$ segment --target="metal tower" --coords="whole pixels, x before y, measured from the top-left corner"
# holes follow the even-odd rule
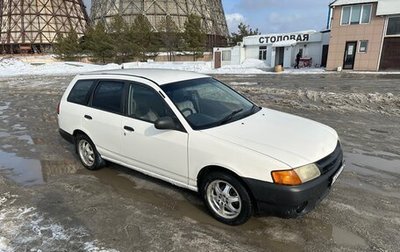
[[[73,29],[81,36],[86,28],[88,17],[82,0],[0,0],[0,52],[13,53],[36,52],[43,52],[51,50],[52,45],[59,34],[65,34]]]
[[[226,45],[226,39],[228,36],[228,30],[224,12],[221,0],[136,0],[92,0],[91,19],[95,24],[100,20],[110,23],[113,17],[117,15],[123,16],[128,23],[133,23],[137,15],[145,15],[152,25],[154,30],[157,31],[161,20],[167,16],[171,16],[178,28],[183,32],[185,22],[190,14],[199,15],[202,19],[202,25],[208,36],[208,42],[209,46],[217,46]]]

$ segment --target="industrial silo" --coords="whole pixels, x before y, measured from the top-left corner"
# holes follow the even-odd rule
[[[208,46],[221,46],[226,45],[226,39],[228,36],[228,30],[224,12],[221,0],[139,0],[92,0],[91,19],[94,24],[101,20],[109,24],[114,16],[121,15],[129,23],[133,23],[135,19],[138,15],[144,15],[149,20],[155,31],[157,31],[160,23],[166,16],[170,16],[181,31],[183,31],[185,22],[189,14],[194,14],[201,17],[203,27],[208,36]]]
[[[0,0],[0,53],[48,52],[52,50],[52,45],[59,34],[65,34],[74,29],[80,37],[82,36],[87,24],[88,17],[82,0]]]

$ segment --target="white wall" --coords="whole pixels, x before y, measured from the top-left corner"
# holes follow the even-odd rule
[[[290,47],[285,47],[284,52],[284,62],[283,66],[284,68],[288,68],[291,67],[292,55],[291,49],[293,48]]]
[[[240,65],[242,63],[241,60],[241,46],[235,46],[234,48],[233,46],[231,53],[232,51],[231,58],[232,59],[230,63],[230,64],[235,65]]]
[[[395,15],[400,14],[400,5],[399,0],[381,0],[379,1],[378,2],[377,13],[375,14],[380,15]]]
[[[259,57],[259,47],[258,45],[256,46],[247,46],[245,47],[246,53],[246,59],[258,59]]]

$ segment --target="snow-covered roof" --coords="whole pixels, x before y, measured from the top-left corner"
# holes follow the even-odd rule
[[[367,3],[378,2],[378,0],[337,0],[333,2],[332,1],[331,6],[351,5],[349,4],[360,4]],[[399,0],[394,0],[397,1]]]
[[[272,47],[280,47],[293,46],[297,44],[297,41],[295,40],[285,40],[287,41],[282,41],[276,42],[272,44]]]

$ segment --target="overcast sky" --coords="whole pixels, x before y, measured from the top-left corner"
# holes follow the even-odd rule
[[[290,32],[304,30],[321,30],[325,28],[328,14],[328,4],[334,0],[222,0],[230,32],[233,32],[237,30],[237,26],[241,21],[249,25],[254,28],[259,28],[259,31],[263,33],[273,33]],[[87,7],[88,11],[90,10],[90,4],[91,0],[83,0]]]

